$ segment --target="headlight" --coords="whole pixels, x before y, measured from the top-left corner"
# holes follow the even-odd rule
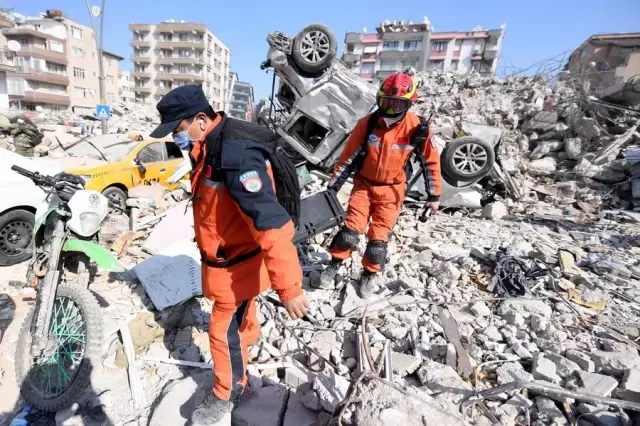
[[[86,184],[92,177],[92,175],[82,175],[80,176],[84,181]]]
[[[84,234],[89,235],[94,234],[98,229],[100,225],[100,217],[98,214],[91,212],[85,212],[80,215],[80,225]]]

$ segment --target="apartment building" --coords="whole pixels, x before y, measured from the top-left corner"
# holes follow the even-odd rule
[[[12,40],[18,43],[19,49],[14,54],[15,71],[8,74],[8,87],[10,106],[25,109],[34,109],[38,107],[55,112],[69,111],[79,114],[93,114],[97,103],[112,102],[118,100],[118,64],[124,57],[105,51],[103,56],[106,85],[106,99],[99,99],[99,62],[94,30],[69,19],[58,10],[51,10],[40,17],[24,17],[16,15],[14,27],[1,30],[8,43]]]
[[[170,20],[157,24],[130,24],[129,28],[134,35],[130,43],[133,48],[133,55],[131,59],[134,65],[133,71],[135,100],[142,103],[153,104],[174,87],[190,84],[197,84],[201,86],[215,110],[228,110],[229,87],[230,49],[202,24]]]
[[[230,104],[228,111],[229,116],[243,120],[252,121],[254,106],[254,94],[252,85],[249,83],[240,81],[237,74],[233,73],[232,80],[234,81],[234,85],[232,86]]]
[[[135,102],[134,81],[130,71],[124,71],[120,70],[118,78],[119,78],[119,90],[120,102],[130,103]]]
[[[573,77],[577,78],[586,83],[590,91],[602,97],[609,97],[613,96],[623,101],[627,98],[632,103],[640,101],[639,89],[631,90],[625,90],[625,85],[631,78],[640,74],[640,32],[633,33],[613,33],[592,35],[572,53],[566,67]]]
[[[342,60],[362,78],[376,84],[389,75],[410,66],[414,67],[419,71],[443,70],[463,73],[476,72],[483,74],[492,74],[496,72],[498,60],[504,36],[505,25],[495,30],[487,30],[477,26],[471,31],[435,32],[426,16],[423,23],[414,23],[410,21],[384,21],[376,29],[376,34],[348,32],[345,36],[345,46]]]

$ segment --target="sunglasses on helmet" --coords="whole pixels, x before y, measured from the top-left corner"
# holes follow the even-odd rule
[[[391,97],[378,97],[378,107],[383,111],[389,114],[400,114],[405,112],[409,109],[411,105],[411,101],[407,99],[402,99]]]

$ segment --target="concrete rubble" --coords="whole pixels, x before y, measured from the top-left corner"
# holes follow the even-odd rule
[[[364,424],[448,425],[531,424],[536,426],[570,424],[580,415],[579,425],[610,423],[639,415],[632,410],[618,410],[608,399],[596,405],[518,390],[475,402],[469,411],[461,406],[478,392],[517,382],[534,382],[620,401],[640,403],[640,226],[638,217],[623,209],[634,207],[629,179],[638,169],[620,156],[636,159],[630,147],[639,140],[635,132],[613,152],[604,150],[637,124],[630,116],[603,116],[583,107],[568,82],[551,87],[542,77],[514,77],[505,80],[438,74],[422,75],[421,101],[415,107],[420,114],[435,110],[436,125],[471,120],[499,127],[504,131],[498,155],[503,165],[527,191],[518,202],[498,195],[481,210],[447,210],[421,224],[412,209],[404,208],[390,241],[387,266],[368,301],[359,298],[354,284],[360,273],[365,240],[340,269],[342,279],[334,289],[317,289],[318,274],[329,261],[328,247],[334,228],[299,246],[305,277],[302,283],[311,304],[308,318],[292,321],[269,293],[259,298],[258,318],[261,324],[261,342],[250,349],[249,387],[236,406],[230,422],[240,425],[291,425]],[[115,276],[98,272],[89,287],[104,300],[105,353],[92,387],[73,417],[89,418],[94,407],[100,407],[113,424],[186,424],[189,412],[205,395],[211,381],[208,332],[212,303],[196,293],[198,258],[187,251],[195,248],[186,191],[147,187],[129,201],[137,206],[135,221],[117,213],[103,226],[103,243],[114,251],[129,272]],[[490,288],[499,254],[511,256],[542,272],[527,279],[527,295],[498,297]],[[170,271],[156,274],[167,290],[188,286],[186,297],[158,299],[136,271],[147,259],[161,260],[164,268],[173,268],[165,257],[190,257],[182,278]],[[135,347],[136,367],[149,405],[135,410],[128,390],[127,359],[116,331],[127,323]],[[150,129],[155,116],[127,105],[112,123],[128,130]],[[41,143],[57,141],[77,131],[77,125],[68,133],[63,124],[36,124],[43,134]],[[305,196],[323,190],[326,180],[312,173],[304,189]],[[15,294],[17,290],[0,281],[0,293]]]

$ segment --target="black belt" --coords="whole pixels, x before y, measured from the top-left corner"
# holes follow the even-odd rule
[[[261,253],[261,248],[257,246],[257,248],[246,253],[240,255],[233,258],[220,261],[214,261],[208,260],[201,252],[201,259],[204,264],[210,267],[217,268],[228,268],[250,259]]]

